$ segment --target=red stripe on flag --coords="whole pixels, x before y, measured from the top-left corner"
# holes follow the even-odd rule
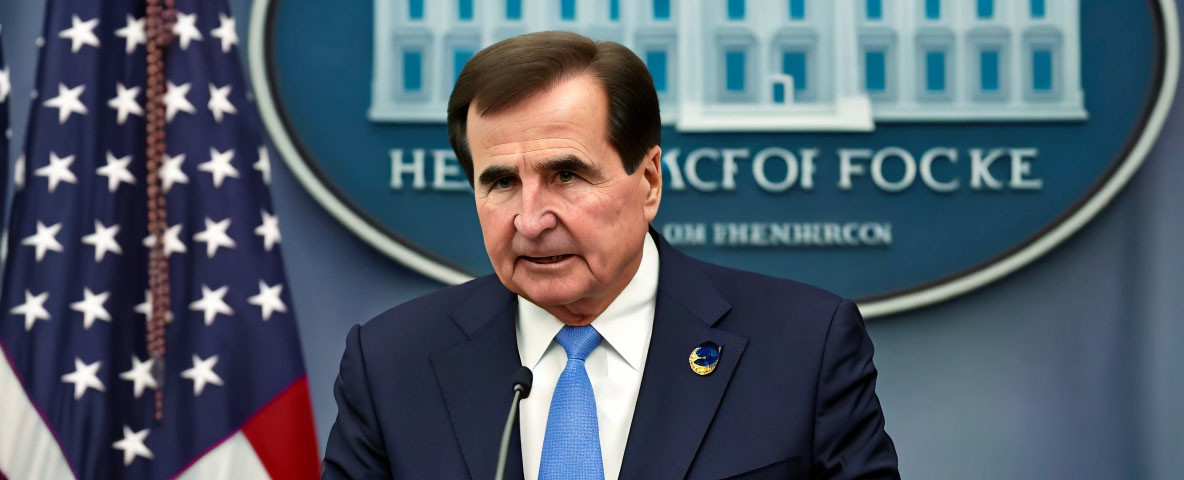
[[[251,444],[261,462],[272,478],[277,480],[298,479],[316,479],[321,476],[311,403],[306,376],[302,376],[248,420],[241,430]]]

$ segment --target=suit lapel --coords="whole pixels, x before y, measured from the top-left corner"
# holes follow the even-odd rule
[[[512,374],[520,365],[515,329],[515,296],[494,278],[480,288],[453,312],[452,320],[469,336],[463,343],[431,354],[430,359],[440,385],[457,440],[472,478],[485,479],[494,477],[501,434],[512,399]],[[518,428],[515,424],[507,465],[506,479],[521,479],[523,475]]]
[[[743,352],[748,339],[712,326],[732,307],[692,260],[672,248],[654,232],[650,231],[659,245],[660,261],[659,289],[651,343],[622,466],[620,478],[684,478],[695,456]],[[688,360],[692,350],[707,340],[722,347],[718,367],[709,375],[701,376],[691,371]]]

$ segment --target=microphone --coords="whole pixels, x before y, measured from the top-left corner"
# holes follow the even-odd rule
[[[500,446],[496,471],[495,480],[502,480],[504,476],[505,467],[511,435],[514,423],[517,417],[519,402],[529,396],[532,387],[533,377],[531,370],[524,366],[522,366],[512,375],[514,395],[509,414],[504,428]]]

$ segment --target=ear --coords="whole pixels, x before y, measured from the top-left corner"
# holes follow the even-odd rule
[[[661,147],[655,144],[648,152],[639,166],[641,176],[639,188],[643,189],[644,204],[643,202],[644,213],[648,223],[653,221],[658,211],[661,199],[662,189]]]

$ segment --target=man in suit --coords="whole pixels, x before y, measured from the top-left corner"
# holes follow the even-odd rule
[[[512,395],[512,375],[522,364],[534,370],[533,392],[521,404],[521,417],[513,434],[506,478],[551,479],[898,478],[896,455],[876,395],[872,347],[854,303],[804,284],[730,269],[694,260],[671,247],[649,225],[659,209],[662,179],[658,99],[645,65],[625,47],[568,33],[545,32],[506,39],[474,55],[459,76],[448,105],[449,137],[472,185],[486,249],[496,273],[405,303],[350,331],[335,389],[339,412],[326,449],[324,478],[494,478],[500,437]]]

